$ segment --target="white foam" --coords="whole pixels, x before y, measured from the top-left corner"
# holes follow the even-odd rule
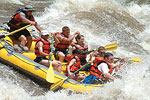
[[[45,100],[70,100],[68,99],[75,100],[79,99],[82,100],[93,100],[91,99],[98,100],[102,99],[105,100],[122,100],[126,99],[143,100],[149,99],[150,97],[149,95],[150,91],[148,83],[150,83],[149,75],[150,71],[146,71],[150,68],[149,60],[149,56],[150,55],[146,56],[145,55],[141,57],[144,59],[140,62],[144,62],[144,65],[143,63],[139,64],[136,63],[127,65],[122,71],[117,73],[122,74],[122,80],[118,79],[111,83],[107,84],[102,88],[101,87],[96,89],[93,94],[86,95],[80,94],[74,94],[70,95],[68,94],[68,90],[63,90],[59,92],[54,93],[50,91],[46,93],[44,93],[44,95],[35,96],[31,96],[32,93],[27,92],[22,88],[25,88],[10,82],[6,82],[1,79],[0,80],[0,87],[1,85],[0,92],[0,99],[21,100],[38,100],[36,99]],[[106,46],[104,45],[110,44],[112,43],[111,38],[110,36],[104,35],[107,33],[92,34],[99,28],[98,26],[96,30],[95,28],[94,30],[92,26],[96,24],[90,20],[86,19],[83,18],[82,20],[78,19],[76,19],[74,15],[70,17],[69,15],[79,13],[81,13],[85,11],[90,12],[93,7],[94,9],[95,5],[99,4],[99,0],[85,0],[71,0],[56,0],[56,2],[55,2],[47,8],[45,8],[45,12],[40,16],[36,18],[38,22],[42,27],[42,28],[47,30],[51,32],[61,31],[61,28],[66,25],[70,27],[71,31],[71,35],[72,34],[77,31],[80,31],[85,37],[85,41],[90,45],[96,45],[95,48],[101,45]],[[125,8],[123,9],[128,9],[128,14],[131,15],[137,20],[141,23],[146,26],[145,30],[142,33],[138,34],[135,33],[136,37],[141,41],[140,44],[144,49],[149,50],[150,50],[150,29],[149,31],[150,24],[149,26],[150,20],[149,21],[150,10],[149,5],[141,5],[143,6],[133,3],[127,6],[121,6]],[[117,56],[129,57],[131,58],[138,57],[139,55],[122,47],[117,47],[119,48],[115,51],[112,52]],[[129,23],[125,23],[122,25],[125,31],[126,30],[130,30],[128,26],[125,25]],[[121,27],[121,24],[116,22],[117,25]],[[124,41],[128,42],[129,41],[123,40],[118,40],[120,41]],[[108,0],[110,5],[111,0]],[[107,1],[105,1],[105,4],[107,4]],[[112,2],[117,2],[118,4],[117,0]],[[7,88],[7,85],[9,85],[9,88]],[[11,81],[13,80],[9,80],[7,81]]]
[[[17,4],[24,5],[24,3],[20,0],[0,0],[0,2],[9,3]]]

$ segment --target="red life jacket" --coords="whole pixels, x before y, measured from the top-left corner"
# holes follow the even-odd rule
[[[73,72],[74,72],[80,69],[81,64],[80,59],[76,56],[72,56],[72,59],[70,61],[73,59],[76,59],[76,63],[71,66],[70,67],[70,71]],[[70,63],[69,61],[68,64]]]
[[[31,40],[34,41],[36,42],[40,40],[40,38],[36,38],[36,39]]]
[[[104,59],[104,57],[95,57],[95,60],[100,62],[101,61],[105,60]]]
[[[40,40],[43,44],[42,49],[43,47],[43,52],[47,54],[49,54],[51,50],[51,44],[50,40],[39,39],[36,43],[35,46],[35,55],[40,56],[44,56],[40,54],[39,51],[38,47],[36,45]]]
[[[79,52],[83,52],[88,51],[88,45],[87,44],[83,44],[83,46],[78,45],[80,44],[75,43],[73,46],[77,47],[75,48],[81,51]],[[80,57],[78,58],[82,59],[86,59],[87,55],[86,53],[84,54],[80,54]]]
[[[22,19],[20,15],[21,12],[19,12],[14,15],[12,17],[8,24],[8,26],[14,27],[15,28],[19,28],[23,27],[27,25],[30,25],[25,23],[24,22],[23,24]],[[31,21],[35,21],[33,16],[31,15],[32,16],[27,16],[25,13],[25,17]],[[19,16],[19,18],[17,17],[16,19],[16,16]]]
[[[95,57],[94,61],[93,62],[93,63],[103,61],[104,59],[104,57]]]
[[[56,51],[62,51],[60,52],[66,53],[68,48],[69,48],[69,46],[71,43],[66,42],[62,40],[61,39],[60,43],[58,43],[56,47]],[[63,37],[67,37],[62,33],[61,34]]]
[[[72,57],[72,55],[67,55],[65,58],[65,60],[69,63],[71,61]]]
[[[104,74],[100,71],[99,71],[97,66],[102,63],[106,63],[107,64],[109,69],[109,73],[112,73],[113,69],[113,66],[108,64],[108,62],[104,60],[99,61],[95,62],[93,66],[92,66],[90,71],[90,75],[93,75],[101,79],[105,79]]]

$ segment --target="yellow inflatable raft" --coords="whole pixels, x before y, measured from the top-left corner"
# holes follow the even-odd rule
[[[7,36],[4,38],[0,39],[0,61],[4,62],[24,72],[30,75],[31,75],[36,78],[43,81],[44,82],[49,83],[46,80],[47,70],[48,72],[48,67],[42,65],[33,61],[33,58],[34,60],[36,56],[35,56],[34,52],[32,52],[34,49],[35,42],[32,43],[32,45],[31,52],[24,52],[20,53],[15,51],[13,47],[13,43],[11,39]],[[66,89],[70,89],[77,92],[82,92],[84,93],[91,92],[97,87],[99,87],[103,85],[101,84],[96,85],[92,84],[81,84],[81,83],[71,79],[68,79],[64,81],[64,83],[60,86]],[[64,79],[67,78],[66,76],[55,71],[54,72],[54,83],[55,83]]]

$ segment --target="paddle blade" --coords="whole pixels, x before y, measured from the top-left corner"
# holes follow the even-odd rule
[[[69,78],[68,77],[55,83],[51,85],[50,90],[54,91],[55,90],[60,86],[62,86],[65,80]]]
[[[113,43],[113,44],[106,45],[105,48],[106,51],[116,50],[118,48],[118,44],[117,43]]]
[[[52,62],[50,62],[50,65],[48,71],[47,70],[46,80],[51,83],[54,83],[54,73],[52,65]]]
[[[130,59],[127,61],[136,62],[140,62],[142,58],[132,58],[134,59]]]

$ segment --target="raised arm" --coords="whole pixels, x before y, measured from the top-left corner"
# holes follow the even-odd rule
[[[61,36],[61,34],[55,36],[60,40],[62,40],[59,42],[63,41],[71,43],[76,35],[80,33],[81,32],[76,31],[78,32],[75,32],[72,36],[71,34],[68,38]]]
[[[54,42],[55,40],[54,45],[56,46],[59,42],[60,44],[60,42],[56,36],[58,33],[52,33],[50,34],[54,36]]]

